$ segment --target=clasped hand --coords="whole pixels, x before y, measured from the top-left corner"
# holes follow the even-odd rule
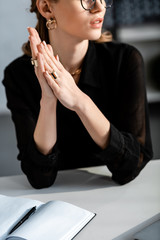
[[[44,41],[42,42],[36,29],[32,28],[28,28],[30,44],[31,48],[32,56],[33,59],[37,59],[38,66],[36,67],[35,68],[35,72],[42,90],[42,98],[49,100],[51,99],[55,101],[58,99],[65,107],[70,109],[71,110],[75,110],[78,106],[80,102],[80,98],[82,98],[84,94],[78,87],[70,73],[66,70],[59,60],[59,57],[54,55],[51,45],[45,43]],[[54,78],[51,74],[52,72],[56,72],[58,78]]]

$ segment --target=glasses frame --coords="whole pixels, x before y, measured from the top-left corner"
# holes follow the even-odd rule
[[[82,0],[80,0],[82,8],[87,11],[88,11],[92,10],[95,6],[96,4],[96,0],[95,1],[92,7],[88,9],[84,7],[82,2],[84,1]],[[112,0],[110,5],[106,6],[103,6],[107,9],[111,8],[113,4],[113,0]],[[102,0],[100,0],[100,1],[102,5]]]

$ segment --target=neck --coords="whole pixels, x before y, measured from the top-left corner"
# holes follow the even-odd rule
[[[65,68],[65,69],[71,73],[75,72],[75,71],[81,67],[82,63],[87,51],[88,47],[88,40],[81,40],[81,41],[69,36],[60,36],[60,34],[56,34],[54,30],[52,31],[49,31],[49,35],[50,43],[53,49],[54,53],[54,55],[58,55],[61,62]]]

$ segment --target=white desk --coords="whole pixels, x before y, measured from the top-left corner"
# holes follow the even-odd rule
[[[24,175],[7,177],[0,177],[0,194],[12,196],[21,196],[40,200],[46,202],[50,200],[57,199],[69,202],[97,213],[96,217],[77,235],[76,240],[86,240],[90,239],[95,240],[110,240],[116,238],[116,240],[121,239],[120,235],[129,230],[123,237],[123,240],[128,239],[129,236],[138,229],[137,225],[144,223],[142,225],[146,224],[145,221],[160,213],[160,160],[156,160],[150,162],[143,170],[139,176],[133,181],[125,185],[121,186],[118,185],[113,182],[110,177],[110,173],[105,166],[85,169],[64,171],[59,172],[58,176],[55,183],[52,187],[46,189],[38,190],[33,189],[29,184],[25,176]]]

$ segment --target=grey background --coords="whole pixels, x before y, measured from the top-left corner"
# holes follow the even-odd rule
[[[36,19],[34,14],[29,13],[30,0],[4,0],[6,1],[1,0],[0,3],[0,30],[1,34],[0,41],[0,78],[2,81],[3,77],[3,71],[6,65],[8,65],[11,61],[17,57],[22,54],[22,52],[21,47],[23,43],[27,41],[28,37],[27,27],[30,26],[35,26]],[[0,84],[0,113],[5,112],[6,112],[6,102],[4,90],[2,84]]]
[[[151,25],[126,27],[118,28],[117,35],[119,41],[127,42],[137,47],[141,52],[144,58],[146,68],[147,84],[147,95],[149,103],[151,130],[154,152],[154,159],[160,158],[160,91],[153,87],[147,73],[148,65],[149,60],[158,53],[160,53],[160,26],[156,24]],[[0,80],[2,80],[4,68],[14,59],[22,54],[21,45],[28,40],[27,26],[33,26],[34,28],[36,22],[35,15],[29,12],[30,0],[6,0],[4,1],[0,0],[0,29],[1,33],[0,44]],[[11,120],[10,112],[6,109],[6,100],[4,88],[0,82],[0,176],[14,175],[21,173],[20,165],[19,161],[16,160],[18,152],[16,145],[16,139],[14,126]],[[23,75],[22,80],[23,82]]]
[[[22,55],[21,47],[23,43],[27,41],[28,37],[27,27],[31,26],[35,27],[36,19],[35,15],[30,13],[29,10],[30,4],[30,0],[4,0],[6,1],[0,0],[0,30],[1,34],[0,41],[0,176],[7,175],[16,174],[21,173],[19,162],[16,160],[18,151],[17,151],[15,135],[14,127],[10,117],[10,113],[6,107],[6,100],[4,88],[1,82],[3,78],[3,72],[5,67],[13,60],[18,56]],[[23,81],[23,75],[22,78]]]

